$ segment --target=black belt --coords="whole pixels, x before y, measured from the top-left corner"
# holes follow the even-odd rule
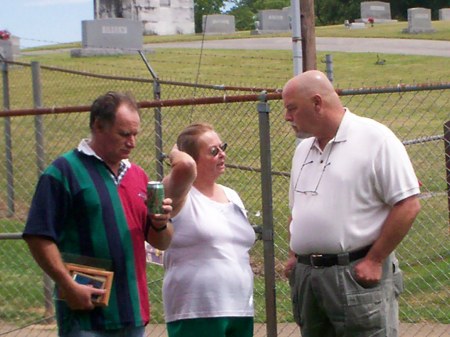
[[[298,263],[309,265],[315,267],[328,267],[336,265],[346,265],[355,260],[365,257],[369,250],[370,250],[371,246],[367,246],[358,250],[346,253],[334,254],[320,254],[300,255],[296,255]]]

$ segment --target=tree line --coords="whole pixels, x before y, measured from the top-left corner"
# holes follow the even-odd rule
[[[195,29],[197,33],[202,32],[202,21],[203,15],[216,14],[226,14],[233,15],[235,19],[236,30],[240,31],[251,30],[255,28],[254,23],[257,14],[259,10],[268,9],[281,9],[291,5],[291,0],[194,0]],[[315,16],[316,26],[330,25],[343,23],[346,20],[354,20],[360,17],[360,6],[361,0],[314,0]],[[407,9],[415,7],[422,7],[431,9],[432,16],[432,20],[437,20],[439,9],[449,7],[448,0],[383,0],[390,4],[392,20],[407,21]]]

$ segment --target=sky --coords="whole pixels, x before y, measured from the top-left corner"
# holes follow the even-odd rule
[[[94,0],[1,0],[0,17],[0,30],[8,30],[11,34],[20,38],[20,48],[23,49],[31,47],[71,42],[79,42],[82,40],[81,25],[82,20],[93,20],[94,16]]]
[[[20,38],[20,49],[38,46],[81,41],[81,24],[82,20],[92,20],[94,16],[94,9],[93,0],[1,0],[0,17],[0,30],[8,30],[11,34]]]

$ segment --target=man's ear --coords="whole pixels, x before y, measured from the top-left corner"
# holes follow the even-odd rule
[[[92,130],[95,131],[99,132],[104,130],[105,128],[105,126],[103,122],[98,119],[95,119],[93,124],[92,126]]]
[[[314,105],[314,108],[315,112],[319,112],[321,108],[322,104],[322,97],[319,95],[317,94],[312,97],[312,101]]]

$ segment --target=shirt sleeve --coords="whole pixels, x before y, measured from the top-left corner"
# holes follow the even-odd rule
[[[392,206],[398,202],[412,196],[420,193],[418,178],[415,173],[412,163],[405,147],[397,137],[393,133],[389,133],[380,148],[379,154],[377,157],[377,175],[381,190],[382,197],[385,202]]]
[[[39,179],[31,204],[23,235],[34,235],[43,236],[57,242],[65,220],[70,201],[70,197],[64,186],[63,182],[58,177],[58,170],[50,168]]]

